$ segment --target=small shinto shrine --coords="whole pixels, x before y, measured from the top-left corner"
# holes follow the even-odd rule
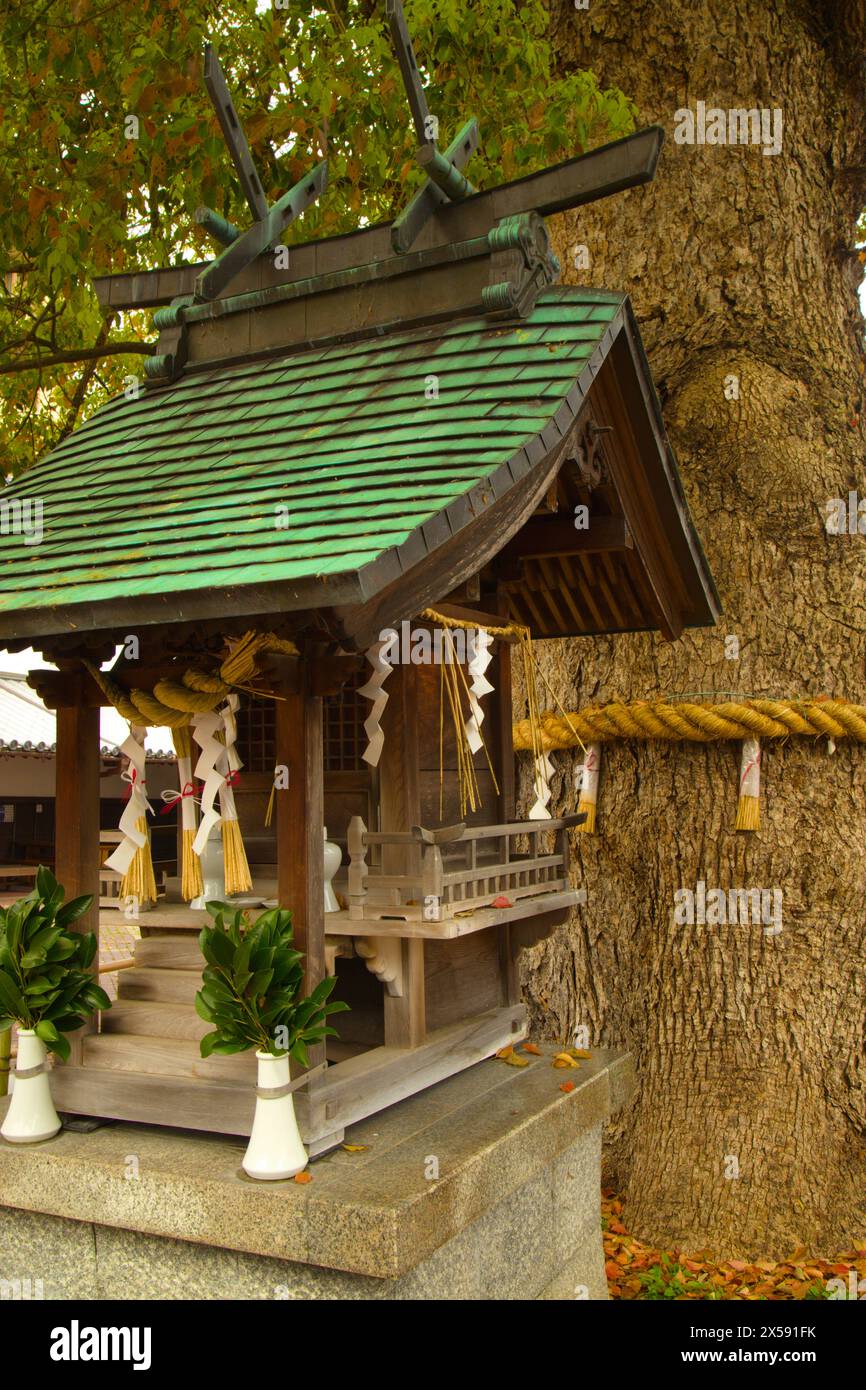
[[[197,941],[214,844],[230,898],[255,912],[267,901],[292,909],[309,988],[331,972],[350,1007],[295,1094],[303,1136],[313,1154],[339,1143],[346,1126],[486,1058],[525,1033],[517,966],[520,951],[566,920],[579,902],[568,852],[581,817],[550,818],[549,768],[540,739],[531,756],[535,788],[528,818],[517,820],[512,722],[513,673],[531,719],[546,695],[536,687],[533,640],[650,630],[669,638],[717,620],[718,597],[689,514],[628,295],[562,285],[544,218],[653,179],[663,135],[656,127],[489,191],[476,191],[462,172],[480,141],[472,120],[440,151],[399,3],[388,10],[427,181],[394,222],[290,247],[288,258],[274,255],[285,231],[328,186],[325,161],[270,206],[266,199],[215,53],[207,48],[204,77],[251,213],[246,229],[203,207],[197,215],[219,248],[210,262],[100,278],[95,287],[105,310],[153,309],[158,340],[140,389],[111,400],[4,494],[43,503],[44,542],[0,536],[0,647],[38,649],[58,670],[33,672],[29,681],[57,717],[57,875],[70,896],[99,890],[99,709],[110,702],[128,719],[129,805],[114,858],[140,931],[134,967],[119,974],[119,1000],[52,1075],[58,1110],[232,1134],[250,1132],[256,1064],[252,1056],[200,1058],[198,1040],[210,1027],[193,1010],[202,964]],[[147,853],[148,802],[142,728],[170,727],[177,752],[178,869],[159,896]],[[325,840],[332,874],[326,912]],[[97,907],[80,925],[97,929]]]

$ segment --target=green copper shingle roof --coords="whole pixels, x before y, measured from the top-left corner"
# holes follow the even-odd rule
[[[27,474],[0,493],[0,501],[29,497],[43,503],[44,541],[28,546],[21,535],[0,534],[0,612],[335,575],[363,569],[507,463],[546,429],[592,357],[623,302],[623,295],[555,287],[542,294],[532,314],[519,324],[499,325],[477,318],[188,375],[169,387],[111,401]]]

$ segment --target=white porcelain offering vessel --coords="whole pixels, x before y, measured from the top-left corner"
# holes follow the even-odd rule
[[[258,1083],[255,1113],[249,1143],[242,1162],[243,1169],[251,1177],[261,1180],[275,1180],[292,1178],[307,1166],[308,1156],[302,1141],[295,1116],[292,1093],[273,1095],[288,1084],[290,1079],[288,1055],[277,1056],[257,1050]]]
[[[51,1138],[59,1132],[61,1124],[51,1096],[49,1074],[46,1068],[46,1046],[33,1030],[20,1029],[18,1033],[18,1052],[11,1099],[0,1133],[5,1140],[14,1143],[30,1143]]]
[[[324,827],[324,909],[326,913],[340,911],[340,906],[332,885],[333,878],[339,869],[342,862],[342,852],[340,846],[327,840],[327,827]]]

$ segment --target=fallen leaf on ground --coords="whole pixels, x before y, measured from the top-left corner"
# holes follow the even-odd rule
[[[559,1088],[562,1092],[569,1093],[575,1089],[575,1084],[571,1081],[560,1084]]]
[[[508,1065],[519,1067],[528,1067],[530,1063],[528,1058],[519,1055],[513,1051],[501,1059]]]
[[[625,1217],[622,1221],[623,1203],[611,1188],[602,1189],[603,1238],[610,1297],[616,1299],[664,1299],[676,1301],[704,1300],[710,1298],[739,1301],[796,1301],[827,1297],[827,1282],[831,1276],[846,1278],[858,1262],[866,1265],[855,1242],[853,1251],[825,1261],[807,1256],[804,1248],[781,1260],[718,1259],[709,1248],[685,1253],[676,1248],[661,1251],[644,1244],[628,1234]]]
[[[539,1048],[534,1043],[524,1043],[522,1046],[522,1051],[529,1054],[537,1056],[541,1056],[542,1054]]]
[[[366,1151],[369,1149],[369,1145],[349,1144],[344,1143],[341,1146],[347,1153],[358,1153]]]
[[[569,1054],[572,1058],[587,1059],[591,1059],[592,1054],[588,1049],[569,1048]]]
[[[509,1065],[519,1067],[524,1067],[529,1066],[529,1060],[515,1053],[512,1044],[501,1049],[495,1054],[495,1058],[504,1062]]]
[[[558,1068],[570,1068],[577,1067],[577,1062],[565,1051],[555,1055],[552,1065]]]
[[[299,1184],[309,1184],[312,1180],[312,1176],[308,1171],[304,1171],[294,1176],[294,1181]]]

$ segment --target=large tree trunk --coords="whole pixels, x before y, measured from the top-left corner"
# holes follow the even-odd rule
[[[567,268],[579,243],[589,247],[591,272],[566,271],[567,278],[631,292],[695,519],[726,610],[719,629],[690,632],[674,644],[644,635],[545,644],[542,658],[563,705],[700,692],[784,697],[827,694],[862,701],[866,695],[866,537],[825,533],[825,502],[857,488],[866,496],[861,411],[864,363],[853,226],[866,197],[862,68],[845,66],[864,50],[861,5],[819,5],[769,0],[592,0],[588,12],[554,0],[555,41],[564,64],[589,67],[636,98],[642,124],[657,120],[668,135],[655,183],[557,220],[558,251]],[[735,832],[739,746],[621,742],[605,745],[598,837],[578,836],[588,905],[571,925],[524,956],[524,982],[538,1031],[560,1037],[585,1022],[593,1043],[632,1048],[639,1068],[639,1097],[611,1136],[610,1163],[633,1233],[654,1241],[736,1255],[781,1256],[798,1244],[831,1255],[864,1231],[864,959],[866,955],[866,746],[793,740],[765,745],[761,830],[751,835]],[[722,107],[781,107],[785,117],[782,153],[769,157],[757,147],[675,145],[673,112],[701,100]],[[675,926],[674,892],[701,879],[711,886],[783,889],[782,934],[768,937],[759,926]],[[558,808],[573,807],[573,756],[559,753]],[[740,660],[725,657],[725,634],[739,636]],[[726,400],[725,377],[738,376],[740,400]]]

